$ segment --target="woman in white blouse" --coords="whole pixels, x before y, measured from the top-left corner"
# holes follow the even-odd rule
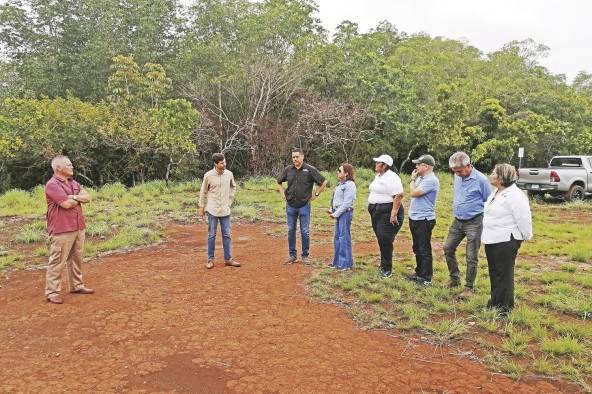
[[[380,278],[385,279],[392,275],[393,243],[396,235],[402,226],[404,217],[404,211],[401,202],[403,195],[403,187],[400,177],[390,169],[393,164],[393,159],[388,155],[384,154],[374,159],[376,176],[369,186],[370,193],[368,199],[368,210],[371,217],[372,224],[379,246],[381,259],[380,268]]]
[[[509,164],[497,164],[490,175],[490,182],[495,189],[489,197],[485,205],[483,223],[483,230],[481,239],[485,247],[488,264],[491,287],[491,298],[487,306],[498,308],[502,314],[507,314],[514,306],[514,269],[516,256],[522,241],[532,239],[532,225],[531,212],[527,196],[514,184],[517,178],[515,168]]]

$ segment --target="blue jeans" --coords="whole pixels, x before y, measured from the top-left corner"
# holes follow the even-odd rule
[[[231,243],[230,220],[230,216],[219,217],[212,215],[208,211],[207,215],[208,219],[208,259],[210,260],[214,259],[215,249],[216,232],[217,228],[218,222],[220,222],[221,232],[223,239],[224,258],[226,261],[231,260]]]
[[[335,268],[342,269],[347,269],[352,268],[353,264],[351,230],[351,224],[353,215],[353,211],[349,210],[342,214],[336,219],[334,239],[334,255],[332,264]]]
[[[290,205],[286,205],[286,213],[288,228],[288,237],[289,255],[295,257],[297,256],[296,243],[296,232],[297,220],[300,219],[300,226],[302,246],[302,256],[305,257],[309,255],[310,237],[310,230],[309,232],[311,207],[309,202],[305,206],[298,208],[291,207]]]

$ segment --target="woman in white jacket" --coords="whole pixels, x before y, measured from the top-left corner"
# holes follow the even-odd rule
[[[481,240],[485,247],[488,264],[491,287],[491,298],[487,306],[498,308],[502,314],[507,314],[514,306],[514,272],[515,260],[522,241],[532,239],[532,225],[531,212],[527,196],[515,184],[517,177],[515,168],[509,164],[497,164],[490,175],[490,182],[495,189],[489,197],[485,204],[482,235]]]

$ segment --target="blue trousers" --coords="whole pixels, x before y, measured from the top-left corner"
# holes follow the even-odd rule
[[[353,211],[349,210],[342,214],[336,219],[334,239],[334,255],[332,264],[335,268],[342,269],[350,269],[353,265],[351,229],[351,224],[353,216]]]
[[[286,205],[286,213],[288,229],[288,239],[289,255],[295,257],[297,256],[296,243],[296,231],[297,221],[300,220],[300,227],[302,247],[302,256],[305,257],[309,255],[310,239],[310,220],[311,206],[309,202],[305,206],[298,208],[291,207],[290,205]]]
[[[215,249],[216,232],[217,228],[218,222],[220,223],[222,237],[223,237],[224,258],[226,261],[231,260],[231,243],[230,220],[230,216],[219,217],[212,215],[208,211],[207,215],[208,219],[208,259],[210,260],[214,259]]]

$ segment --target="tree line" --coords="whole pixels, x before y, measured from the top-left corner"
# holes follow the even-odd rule
[[[399,170],[409,170],[411,158],[428,151],[446,168],[449,155],[458,149],[470,152],[478,167],[488,171],[497,162],[516,162],[517,147],[525,147],[525,165],[542,165],[555,154],[590,154],[592,149],[592,74],[581,72],[570,85],[563,75],[553,75],[538,62],[550,49],[531,40],[510,42],[496,52],[485,54],[467,43],[423,34],[407,35],[385,20],[367,32],[360,32],[356,23],[344,20],[330,37],[315,16],[316,4],[309,0],[269,0],[253,3],[246,0],[197,0],[186,7],[176,0],[9,0],[0,7],[0,191],[13,187],[30,187],[48,178],[48,158],[57,153],[69,154],[80,171],[81,181],[97,186],[114,180],[130,184],[150,179],[186,179],[200,174],[210,166],[210,152],[223,151],[237,176],[275,174],[286,163],[291,146],[302,146],[308,161],[325,170],[345,160],[364,167],[375,154],[389,152]]]

